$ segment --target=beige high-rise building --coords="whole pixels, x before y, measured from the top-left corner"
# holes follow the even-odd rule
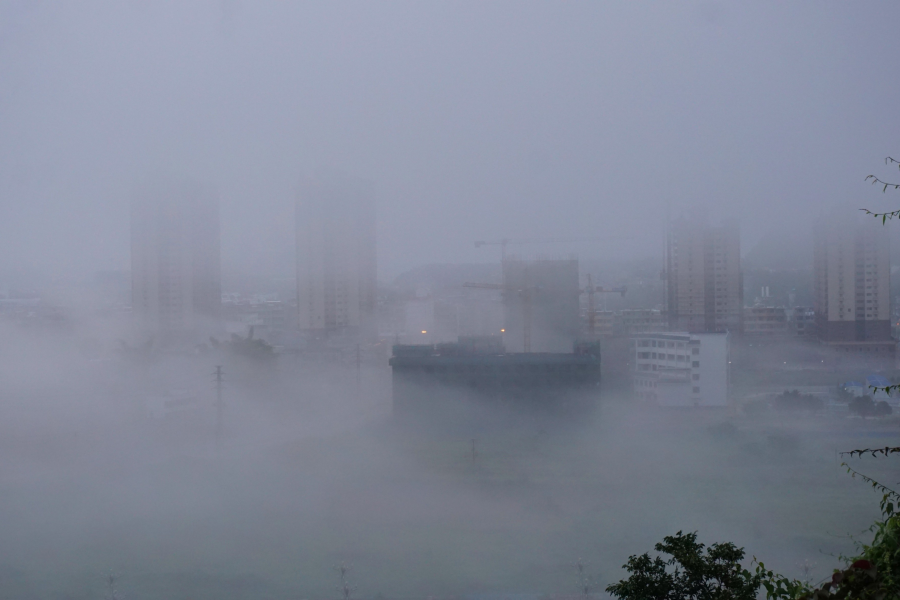
[[[712,227],[703,213],[693,212],[670,221],[667,239],[667,309],[670,330],[694,333],[740,332],[742,327],[743,287],[740,258],[740,230],[735,222]]]
[[[297,280],[299,329],[313,335],[343,333],[370,337],[376,333],[374,314],[375,310],[377,281],[375,205],[373,187],[369,182],[344,178],[312,180],[302,188],[296,206]]]
[[[217,331],[221,302],[220,236],[218,202],[215,192],[210,188],[187,180],[158,178],[145,183],[137,189],[132,201],[131,220],[132,304],[138,327],[144,334],[169,339],[202,338]]]
[[[816,223],[814,249],[815,322],[817,335],[823,342],[840,343],[865,342],[891,342],[890,271],[889,239],[887,229],[878,221],[870,218],[861,223],[851,214],[835,214],[820,218]]]

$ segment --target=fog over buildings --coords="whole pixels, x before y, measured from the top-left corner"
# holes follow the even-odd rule
[[[667,238],[667,309],[670,325],[674,329],[702,332],[740,331],[741,327],[741,314],[743,307],[743,284],[740,261],[740,229],[736,223],[712,227],[703,213],[695,213],[688,216],[682,216],[672,221]]]
[[[342,179],[312,182],[301,191],[297,203],[296,221],[297,233],[297,290],[300,329],[318,332],[321,336],[343,330],[354,330],[359,336],[371,338],[375,332],[375,314],[377,279],[375,216],[374,193],[372,183]]]
[[[827,342],[883,342],[891,340],[890,307],[891,303],[890,280],[891,273],[889,239],[886,230],[870,220],[864,223],[835,214],[821,217],[816,224],[815,259],[814,266],[817,324],[820,337]]]
[[[136,319],[135,325],[151,336],[169,337],[202,332],[213,332],[221,311],[221,273],[219,208],[215,192],[191,181],[161,180],[148,181],[134,195],[131,218],[131,303]]]
[[[883,388],[900,383],[900,223],[861,212],[897,210],[900,194],[868,179],[899,181],[898,156],[895,4],[476,2],[287,3],[226,0],[166,3],[0,1],[0,598],[234,598],[536,600],[600,600],[624,576],[623,563],[676,531],[696,531],[702,543],[733,542],[786,576],[819,583],[856,551],[851,538],[879,517],[878,495],[845,474],[840,452],[872,446],[900,446],[900,399]],[[878,480],[890,481],[897,469],[892,457],[851,463]]]

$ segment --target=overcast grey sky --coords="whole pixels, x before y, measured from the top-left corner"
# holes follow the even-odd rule
[[[803,217],[833,203],[860,206],[900,205],[900,195],[884,197],[862,183],[870,171],[893,176],[881,160],[900,151],[900,86],[897,74],[899,4],[895,2],[441,2],[312,3],[235,0],[184,2],[45,2],[0,0],[0,271],[32,269],[54,274],[129,267],[128,201],[134,184],[156,171],[177,172],[217,186],[222,200],[223,262],[227,271],[289,260],[293,242],[293,202],[300,179],[324,168],[372,179],[378,189],[380,277],[387,278],[417,263],[497,260],[492,249],[474,249],[474,239],[509,237],[590,237],[628,234],[634,238],[559,251],[659,254],[665,209],[706,203],[719,216],[740,217],[746,247],[780,221],[803,226]]]

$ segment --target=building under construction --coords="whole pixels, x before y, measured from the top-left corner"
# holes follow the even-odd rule
[[[598,343],[576,343],[572,353],[507,353],[502,341],[496,336],[460,338],[458,342],[432,345],[395,345],[391,360],[393,387],[393,410],[396,415],[444,416],[479,413],[493,408],[525,412],[568,414],[582,414],[592,409],[599,397],[600,371],[600,349]]]
[[[505,318],[504,342],[509,351],[520,352],[565,353],[571,349],[573,341],[579,337],[580,330],[579,313],[579,284],[578,261],[574,259],[525,261],[507,258],[503,265],[503,278],[506,289],[502,295]]]

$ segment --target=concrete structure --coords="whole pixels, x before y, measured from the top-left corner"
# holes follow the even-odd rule
[[[524,323],[529,320],[531,325],[531,352],[569,353],[580,334],[578,261],[574,259],[525,261],[507,258],[503,264],[503,285],[516,290],[504,291],[502,295],[504,310],[504,343],[510,352],[524,352]]]
[[[660,331],[664,329],[666,321],[665,316],[660,310],[652,309],[624,309],[616,312],[613,321],[613,327],[614,333],[621,335],[631,335],[637,333]]]
[[[743,311],[743,330],[745,335],[750,336],[782,336],[786,335],[790,332],[789,327],[787,310],[783,307],[763,306],[753,306],[751,307],[745,307]]]
[[[881,342],[890,340],[890,265],[888,232],[879,222],[869,219],[861,223],[849,216],[844,219],[833,215],[819,219],[816,224],[814,262],[815,309],[817,334],[820,340],[827,342]]]
[[[700,334],[680,333],[644,333],[633,336],[633,347],[635,355],[634,389],[637,400],[665,407],[721,407],[729,405],[730,361],[729,333]]]
[[[593,327],[595,336],[609,336],[614,334],[614,329],[616,318],[614,311],[607,311],[596,311],[593,316],[594,325]],[[583,330],[585,334],[589,334],[590,327],[589,322],[591,317],[586,310],[583,319],[584,325]]]
[[[686,330],[690,332],[740,332],[741,320],[743,304],[743,282],[740,259],[740,233],[736,222],[712,227],[702,213],[695,212],[670,221],[667,239],[666,275],[667,279],[667,310],[670,330]]]
[[[186,339],[203,338],[218,329],[221,304],[220,238],[218,202],[213,189],[185,180],[159,179],[148,182],[139,188],[134,196],[131,209],[131,254],[132,304],[138,327],[145,334],[167,339],[178,338]]]
[[[800,336],[808,336],[814,334],[815,326],[815,310],[811,307],[795,307],[789,311],[789,330],[793,333]]]
[[[301,192],[296,207],[298,321],[301,330],[317,336],[339,333],[374,337],[376,333],[375,317],[376,291],[376,239],[374,194],[370,183],[346,178],[310,181]]]
[[[583,343],[574,345],[574,353],[507,353],[498,335],[468,338],[460,338],[459,342],[432,345],[394,346],[391,360],[393,387],[393,407],[395,414],[436,417],[469,414],[472,409],[485,408],[558,412],[590,410],[598,400],[600,377],[600,352],[598,344]]]
[[[594,335],[598,337],[619,336],[628,336],[636,333],[660,331],[666,328],[665,314],[657,309],[624,309],[615,311],[596,311],[594,315]],[[589,337],[589,322],[590,316],[585,312],[582,317],[582,333],[585,338]]]

